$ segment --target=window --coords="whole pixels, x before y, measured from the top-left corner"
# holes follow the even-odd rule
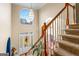
[[[24,54],[22,53],[26,52],[33,46],[34,34],[33,32],[22,32],[20,33],[19,34],[19,54]]]
[[[20,23],[23,24],[32,24],[34,19],[34,14],[32,9],[24,9],[20,10]]]

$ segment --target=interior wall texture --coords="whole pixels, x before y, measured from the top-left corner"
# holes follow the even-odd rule
[[[12,15],[11,28],[12,26],[11,31],[11,35],[12,43],[12,47],[15,47],[17,50],[18,53],[19,49],[19,33],[26,32],[33,32],[34,34],[33,38],[34,37],[33,43],[35,43],[38,39],[38,11],[36,10],[34,10],[34,16],[35,14],[34,23],[33,25],[28,25],[26,24],[24,25],[20,23],[19,12],[21,10],[24,8],[25,8],[27,7],[23,7],[16,5],[12,4]]]
[[[6,48],[8,37],[10,37],[11,31],[11,4],[5,3],[0,3],[0,53],[6,53]]]

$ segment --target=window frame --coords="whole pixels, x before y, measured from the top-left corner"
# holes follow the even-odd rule
[[[23,8],[19,10],[19,15],[20,23],[26,25],[32,25],[34,22],[35,17],[34,12],[33,8],[32,10],[33,12],[33,18],[32,23],[22,23],[20,12],[23,10],[30,10],[31,12],[31,9],[27,8]],[[30,13],[30,12],[29,11],[29,13]]]

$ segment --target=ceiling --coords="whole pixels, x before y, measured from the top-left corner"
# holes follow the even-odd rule
[[[45,5],[47,4],[45,3],[15,3],[13,4],[17,5],[28,8],[32,8],[36,10],[37,10],[44,6]]]

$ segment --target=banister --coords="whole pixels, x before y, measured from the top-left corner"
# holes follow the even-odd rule
[[[42,28],[44,28],[42,30],[42,34],[44,38],[44,52],[45,54],[43,55],[47,56],[48,55],[46,49],[46,30],[47,26],[45,22]]]
[[[72,4],[66,3],[67,4],[73,8],[75,8],[75,6],[70,5]]]
[[[45,22],[42,26],[42,35],[40,37],[35,43],[28,51],[29,52],[27,52],[20,55],[25,55],[23,54],[27,55],[36,45],[41,39],[44,35],[44,31],[46,31],[46,27],[47,27]]]
[[[72,7],[73,8],[75,7],[68,3],[65,3],[65,7],[53,18],[47,25],[47,29],[53,21],[64,11],[67,6],[67,5]]]
[[[41,28],[42,28],[42,36],[44,33],[44,31],[46,31],[47,26],[45,22]]]
[[[54,20],[56,20],[57,17],[69,6],[71,6],[73,8],[75,7],[71,5],[72,4],[66,3],[64,7],[65,8],[62,8],[60,12],[46,25],[44,22],[44,25],[42,27],[42,35],[40,37],[35,43],[28,51],[28,52],[22,54],[20,55],[25,55],[23,54],[27,55],[36,45],[41,39],[41,37],[42,39],[44,35],[44,31],[46,31],[46,30],[51,24]],[[45,52],[46,52],[46,51],[45,50]]]
[[[47,25],[47,29],[51,23],[63,12],[64,9],[65,11],[66,6],[54,17]]]

